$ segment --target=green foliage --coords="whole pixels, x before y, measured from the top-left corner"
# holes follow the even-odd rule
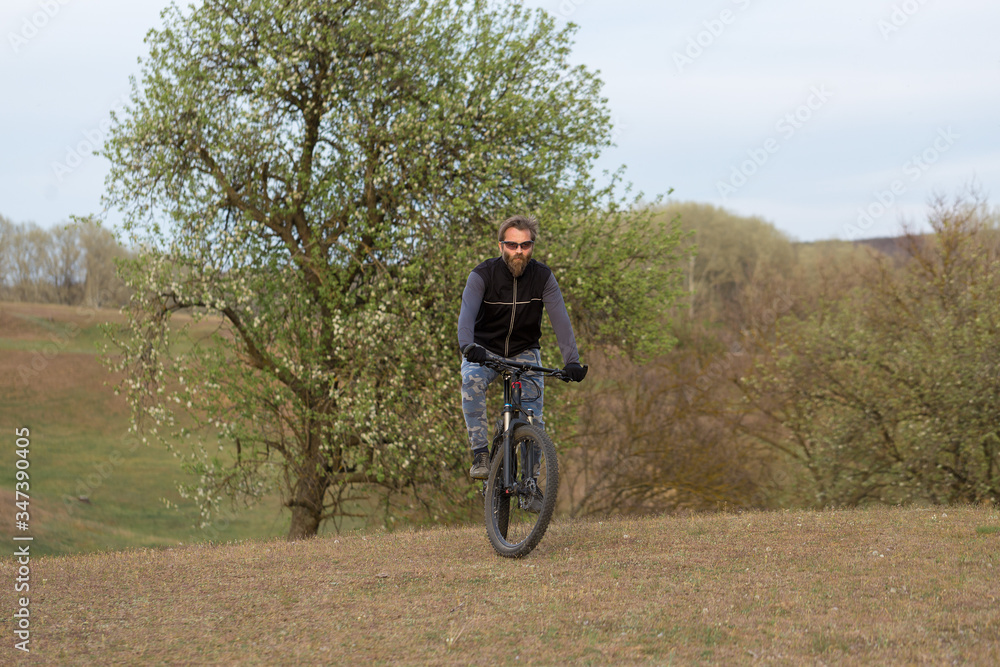
[[[637,350],[653,342],[646,312],[663,281],[640,282],[636,263],[647,259],[649,229],[614,196],[614,184],[597,190],[588,174],[592,160],[610,141],[609,115],[595,73],[568,64],[571,28],[557,29],[553,17],[512,4],[394,0],[374,2],[209,0],[185,13],[173,6],[164,12],[164,28],[149,33],[150,54],[126,112],[113,129],[104,153],[111,160],[107,200],[125,214],[126,235],[143,253],[122,269],[135,293],[126,324],[114,333],[136,429],[194,432],[188,464],[201,475],[201,485],[186,490],[203,502],[206,521],[226,497],[253,502],[276,488],[292,511],[291,538],[314,534],[324,519],[359,511],[377,490],[389,515],[406,511],[389,501],[400,493],[430,516],[447,516],[470,488],[456,482],[467,457],[455,381],[459,361],[454,342],[459,297],[469,270],[492,244],[493,220],[525,210],[541,217],[576,316],[609,321],[586,328],[585,340],[616,339]],[[198,318],[218,318],[218,333],[181,353],[169,322],[172,313],[188,309]],[[610,232],[623,247],[600,262],[572,238]],[[602,292],[615,272],[626,276],[610,295]],[[220,447],[232,453],[235,464],[215,457]],[[671,236],[654,247],[669,252]]]
[[[770,223],[760,218],[738,216],[716,206],[691,202],[672,202],[658,209],[659,219],[679,218],[680,224],[694,250],[684,276],[690,299],[689,317],[700,319],[707,319],[735,324],[743,315],[739,302],[742,292],[755,281],[767,280],[775,276],[788,276],[795,263],[795,251],[790,240]]]
[[[929,219],[933,234],[905,237],[909,259],[901,266],[884,257],[863,283],[844,298],[820,302],[807,318],[782,321],[771,360],[742,382],[749,398],[786,430],[770,442],[807,468],[815,504],[851,505],[869,502],[1000,502],[1000,424],[995,407],[1000,391],[1000,353],[995,345],[1000,328],[1000,305],[995,297],[1000,286],[1000,238],[992,215],[980,199],[959,198],[952,202],[936,200]]]
[[[586,210],[554,211],[545,220],[544,236],[551,239],[556,251],[539,254],[553,270],[566,296],[567,306],[574,317],[575,332],[582,344],[645,359],[667,352],[675,342],[671,328],[664,326],[667,307],[683,296],[681,261],[687,252],[681,247],[683,232],[676,218],[663,218],[656,206],[642,206],[613,199],[613,183],[598,194],[599,205]]]

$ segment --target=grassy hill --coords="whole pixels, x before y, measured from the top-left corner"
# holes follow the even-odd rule
[[[1000,664],[1000,607],[996,583],[1000,559],[1000,514],[996,508],[885,508],[851,511],[745,513],[596,521],[557,519],[537,550],[523,561],[496,558],[481,527],[357,533],[292,543],[281,540],[288,522],[274,503],[233,517],[223,530],[209,535],[194,528],[198,513],[177,495],[178,462],[158,447],[133,446],[126,437],[127,411],[95,353],[100,323],[118,316],[116,312],[22,304],[0,304],[0,413],[8,438],[0,493],[5,538],[14,553],[14,428],[30,427],[31,653],[25,656],[8,641],[0,660],[64,665],[102,663],[509,664],[822,663],[895,664],[958,662]],[[17,609],[14,583],[19,565],[9,557],[0,563],[8,609]]]
[[[996,509],[967,507],[722,514],[603,521],[557,520],[534,553],[519,562],[495,557],[481,527],[327,536],[304,542],[258,541],[39,558],[31,562],[32,663],[47,664],[597,664],[830,664],[1000,664],[1000,603],[996,583],[1000,560],[1000,518]],[[7,558],[0,569],[9,583],[16,566]],[[5,586],[7,609],[13,608],[13,586]],[[17,657],[8,640],[4,658]]]
[[[9,539],[14,531],[15,428],[29,427],[31,433],[30,462],[30,524],[37,553],[63,554],[144,546],[162,546],[208,539],[208,534],[194,527],[198,521],[197,507],[179,497],[175,486],[183,474],[174,456],[158,446],[139,446],[127,436],[128,410],[123,399],[112,394],[115,380],[98,360],[97,343],[104,338],[99,326],[120,316],[117,311],[53,305],[0,303],[0,420],[9,446],[4,447],[0,502],[3,506],[3,534]],[[211,537],[224,540],[285,535],[289,519],[275,502],[237,514]],[[168,508],[164,500],[177,504],[178,509]]]

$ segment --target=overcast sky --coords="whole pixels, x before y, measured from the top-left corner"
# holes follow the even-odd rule
[[[601,72],[617,132],[617,146],[599,159],[598,171],[626,165],[626,178],[651,199],[674,188],[673,199],[711,203],[743,215],[761,216],[796,240],[886,236],[897,233],[901,219],[919,223],[932,193],[954,193],[975,180],[995,204],[1000,202],[1000,1],[993,0],[798,0],[717,0],[697,3],[668,0],[524,0],[553,13],[559,22],[579,25],[573,59]],[[126,100],[146,30],[159,24],[163,0],[4,0],[0,12],[0,80],[3,84],[0,213],[17,222],[34,221],[46,227],[66,221],[71,214],[99,213],[106,163],[88,151],[106,132],[109,112]]]

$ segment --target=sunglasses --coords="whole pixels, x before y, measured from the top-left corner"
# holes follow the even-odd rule
[[[528,241],[520,243],[511,241],[500,241],[507,249],[512,251],[516,250],[520,247],[521,250],[529,250],[533,247],[534,241]]]

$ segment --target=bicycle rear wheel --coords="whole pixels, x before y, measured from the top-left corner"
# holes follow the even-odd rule
[[[497,449],[486,484],[485,517],[488,537],[495,551],[503,557],[520,558],[531,552],[543,537],[555,509],[559,480],[558,464],[554,445],[545,432],[535,426],[521,425],[514,432],[512,477],[515,483],[514,491],[504,488],[503,447]]]

